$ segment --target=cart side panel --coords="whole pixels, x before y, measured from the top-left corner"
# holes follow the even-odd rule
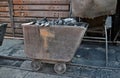
[[[41,43],[39,43],[43,41],[40,41],[39,36],[40,36],[39,33],[38,27],[34,26],[29,27],[31,26],[24,26],[23,28],[24,36],[25,50],[27,56],[28,54],[28,57],[33,58],[37,57],[36,56],[36,54],[38,54],[40,47]],[[31,56],[33,57],[30,57]]]
[[[77,27],[65,27],[61,26],[49,27],[41,27],[38,29],[34,26],[35,27],[29,26],[24,26],[24,32],[25,36],[24,34],[25,40],[25,52],[28,56],[29,57],[34,59],[38,59],[44,61],[53,61],[58,62],[56,61],[60,62],[59,61],[63,62],[67,62],[71,61],[71,60],[73,57],[84,35],[86,29],[85,28]]]
[[[47,52],[49,55],[49,57],[47,58],[45,57],[44,59],[50,60],[49,59],[56,61],[62,61],[67,62],[71,61],[71,60],[73,57],[75,53],[77,48],[78,48],[84,34],[84,32],[85,30],[81,28],[67,27],[52,27],[47,29],[47,30],[54,34],[53,36],[49,37],[48,42],[48,46],[47,51],[43,52],[46,54]],[[40,38],[42,38],[41,36]]]

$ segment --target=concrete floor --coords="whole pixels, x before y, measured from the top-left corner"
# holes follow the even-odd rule
[[[33,72],[25,71],[17,69],[10,68],[4,67],[0,67],[0,78],[120,78],[119,73],[120,75],[120,70],[107,70],[95,69],[76,67],[72,67],[68,66],[66,73],[61,75],[57,75],[53,70],[53,65],[47,64],[45,64],[42,70],[37,72]],[[76,53],[72,61],[73,63],[82,64],[98,66],[105,66],[105,51],[104,44],[98,44],[88,43],[84,42],[80,47]],[[24,44],[23,40],[15,40],[5,39],[2,46],[0,48],[0,55],[9,56],[13,56],[26,57],[25,53],[24,52]],[[120,68],[120,45],[112,46],[114,45],[109,45],[109,62],[108,66],[111,67],[116,67]],[[26,68],[31,69],[30,62],[31,64],[31,61],[27,61],[21,62],[17,61],[1,60],[0,58],[0,64],[15,65],[17,66],[18,65],[22,68]]]
[[[47,74],[34,72],[25,71],[17,69],[2,67],[0,67],[0,78],[72,78],[70,77],[60,76]],[[23,44],[23,40],[13,40],[5,39],[2,46],[0,48],[0,55],[9,56],[13,56],[26,57],[24,53],[23,47],[24,48]],[[3,60],[0,62],[2,64],[7,64],[8,62],[8,65],[11,64],[15,63],[11,61],[7,61]],[[27,62],[29,63],[25,62],[21,65],[22,68],[26,67],[24,68],[29,67],[31,67],[25,64],[27,64],[31,65],[29,64],[30,62],[29,61]]]

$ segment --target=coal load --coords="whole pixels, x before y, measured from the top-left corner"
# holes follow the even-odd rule
[[[25,25],[30,24],[30,25],[43,26],[47,27],[48,26],[86,26],[86,23],[82,22],[78,22],[73,18],[67,18],[63,19],[59,18],[55,20],[56,19],[50,20],[46,19],[48,18],[43,18],[40,20],[35,20],[31,22],[25,24]]]

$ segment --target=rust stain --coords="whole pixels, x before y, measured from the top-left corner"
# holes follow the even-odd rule
[[[8,7],[0,7],[0,11],[9,11]]]
[[[28,16],[29,15],[28,12],[18,11],[19,12],[15,11],[14,14],[16,16]]]
[[[54,36],[56,35],[52,33],[47,29],[40,29],[40,34],[42,37],[44,41],[44,47],[46,51],[48,48],[48,42],[47,41],[49,40],[47,39],[51,37],[52,38],[56,37]]]
[[[13,0],[13,4],[23,4],[23,0]]]

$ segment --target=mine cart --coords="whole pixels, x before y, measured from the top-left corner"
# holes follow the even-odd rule
[[[66,63],[70,62],[74,56],[75,53],[81,42],[85,32],[87,28],[87,24],[84,23],[80,25],[82,26],[59,26],[61,25],[56,26],[42,27],[34,25],[24,25],[23,28],[24,36],[25,52],[27,56],[33,60],[31,64],[32,68],[35,70],[39,70],[41,67],[41,63],[46,63],[55,64],[54,67],[54,71],[59,74],[61,74],[65,72],[66,70]]]
[[[7,24],[3,23],[5,24],[0,24],[0,46],[1,46],[3,41],[6,29],[7,28]]]

